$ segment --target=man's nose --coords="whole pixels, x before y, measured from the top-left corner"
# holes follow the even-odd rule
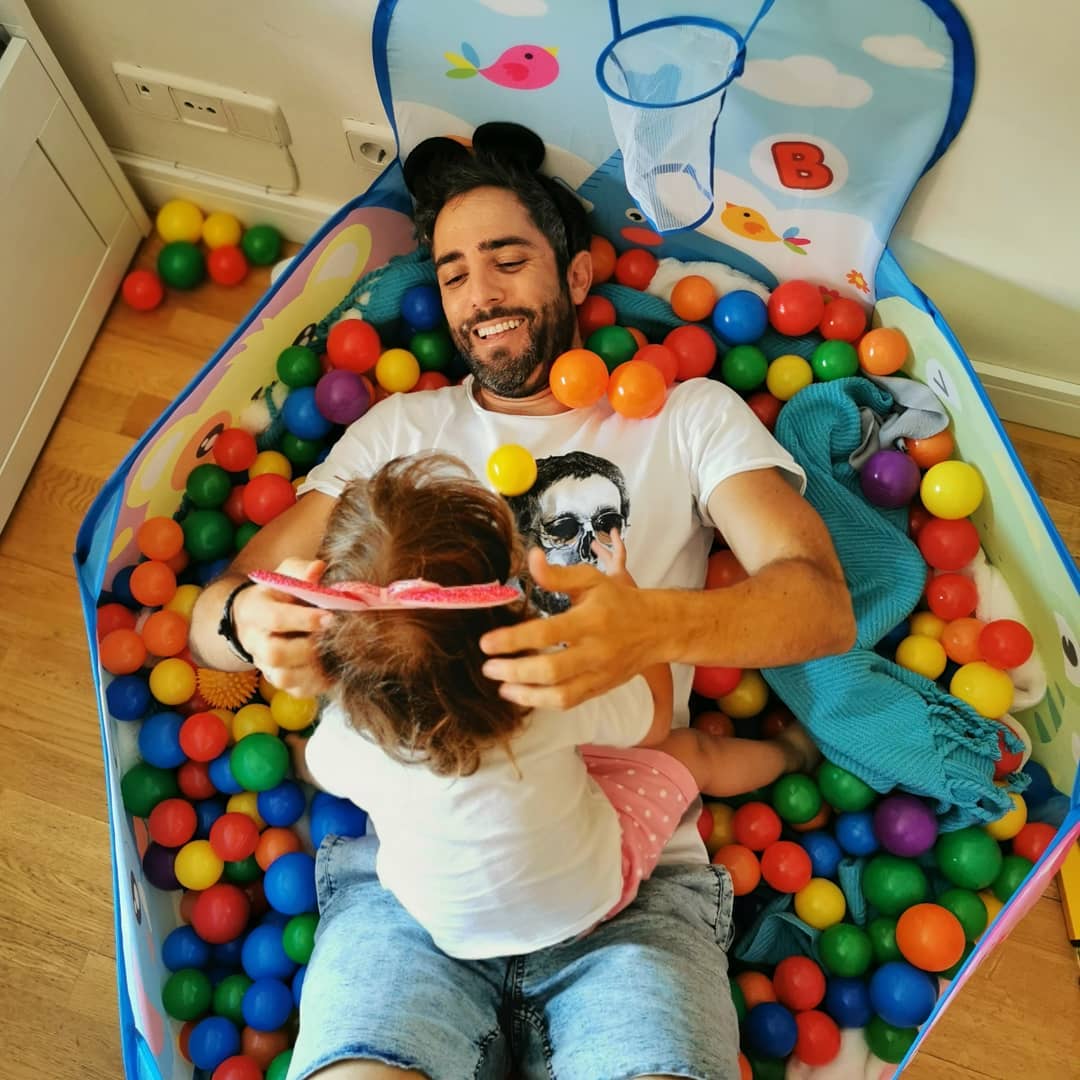
[[[501,303],[505,298],[505,290],[499,275],[491,269],[484,267],[471,273],[469,279],[470,294],[469,299],[474,310],[481,310]]]

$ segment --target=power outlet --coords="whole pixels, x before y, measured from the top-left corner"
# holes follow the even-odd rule
[[[229,130],[229,121],[222,98],[170,86],[170,95],[181,120],[195,126],[226,132]]]
[[[144,114],[162,119],[179,120],[179,115],[170,93],[168,83],[161,80],[157,73],[153,73],[134,65],[115,63],[112,68],[126,100],[130,107]]]
[[[382,170],[395,156],[397,152],[396,142],[393,132],[389,126],[361,121],[353,118],[344,118],[342,122],[351,159],[357,164],[365,168]]]

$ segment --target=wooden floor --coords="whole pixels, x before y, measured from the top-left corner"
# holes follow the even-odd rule
[[[186,296],[172,293],[159,311],[144,316],[115,305],[104,325],[9,523],[0,537],[0,724],[4,741],[0,771],[0,1080],[118,1080],[122,1071],[118,1041],[109,850],[97,716],[71,559],[76,530],[95,493],[139,435],[214,352],[266,287],[268,272],[259,270],[234,291],[210,285]],[[1076,959],[1065,939],[1060,905],[1053,887],[1006,942],[991,956],[938,1026],[907,1075],[914,1080],[985,1078],[1045,1080],[1080,1077],[1080,1004]],[[1010,425],[1013,441],[1074,556],[1080,555],[1080,440]],[[137,262],[149,265],[156,247],[149,242]]]

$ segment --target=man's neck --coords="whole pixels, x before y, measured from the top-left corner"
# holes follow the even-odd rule
[[[524,416],[539,416],[556,415],[570,411],[568,407],[557,400],[547,386],[533,395],[521,398],[505,398],[485,389],[474,382],[473,389],[477,402],[486,410],[504,414]]]

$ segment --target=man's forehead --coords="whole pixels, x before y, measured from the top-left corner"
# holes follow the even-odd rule
[[[449,200],[440,211],[436,220],[433,238],[438,248],[489,250],[494,243],[508,237],[516,238],[523,243],[540,246],[545,238],[515,194],[505,189],[479,188]]]

